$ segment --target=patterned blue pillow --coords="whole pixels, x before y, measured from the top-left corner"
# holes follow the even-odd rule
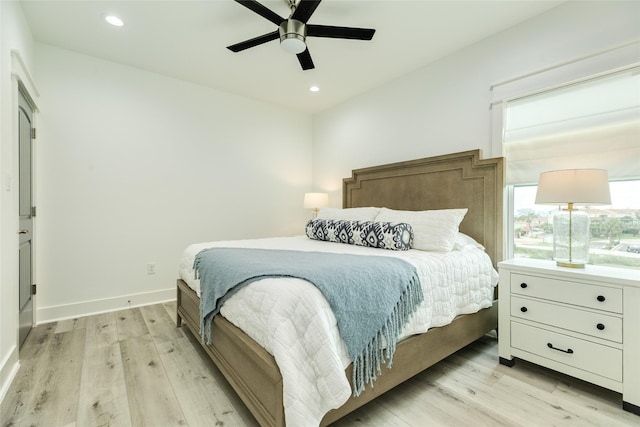
[[[335,220],[325,219],[313,219],[308,221],[306,228],[306,235],[311,239],[343,243],[364,246],[394,250],[406,250],[410,249],[413,243],[413,230],[410,224],[404,223],[399,223],[364,221]]]

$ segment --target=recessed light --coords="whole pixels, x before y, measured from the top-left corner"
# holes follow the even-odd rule
[[[308,89],[312,92],[317,92],[321,89],[319,87],[314,85],[315,86],[312,86]]]
[[[104,18],[108,23],[114,26],[121,27],[124,25],[124,22],[118,17],[114,15],[106,15]]]

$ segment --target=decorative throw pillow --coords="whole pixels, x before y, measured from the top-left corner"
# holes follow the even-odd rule
[[[407,250],[411,248],[413,241],[413,231],[411,225],[404,223],[399,223],[364,221],[337,220],[325,219],[315,219],[307,221],[306,230],[306,235],[311,239],[379,248],[394,250]]]
[[[449,209],[418,211],[414,211],[394,210],[386,208],[382,208],[375,221],[393,222],[397,223],[401,222],[410,224],[414,232],[414,241],[413,248],[421,250],[443,252],[448,252],[453,249],[460,224],[465,216],[467,209]]]

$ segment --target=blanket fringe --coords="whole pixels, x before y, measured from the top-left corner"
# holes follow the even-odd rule
[[[207,345],[211,345],[211,330],[212,326],[213,316],[205,316],[202,310],[202,304],[200,304],[200,340],[202,344]],[[196,280],[200,279],[200,275],[201,257],[197,255],[194,260],[193,268],[194,272],[194,277]],[[203,252],[210,250],[208,249],[203,249],[198,255]]]
[[[386,361],[387,368],[391,368],[399,335],[413,313],[424,298],[419,278],[414,276],[383,326],[369,343],[363,352],[355,357],[353,361],[353,374],[352,378],[353,392],[354,397],[358,397],[369,383],[372,388],[377,376],[382,375],[381,364]],[[386,349],[383,347],[386,341]]]

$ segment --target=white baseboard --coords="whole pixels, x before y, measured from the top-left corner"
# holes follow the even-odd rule
[[[0,364],[0,402],[2,402],[6,395],[13,380],[17,374],[20,367],[18,353],[18,347],[14,345],[12,349]]]
[[[121,296],[117,297],[55,306],[44,307],[36,309],[36,324],[40,324],[69,319],[125,309],[171,301],[176,299],[176,288],[171,288],[165,290]]]

